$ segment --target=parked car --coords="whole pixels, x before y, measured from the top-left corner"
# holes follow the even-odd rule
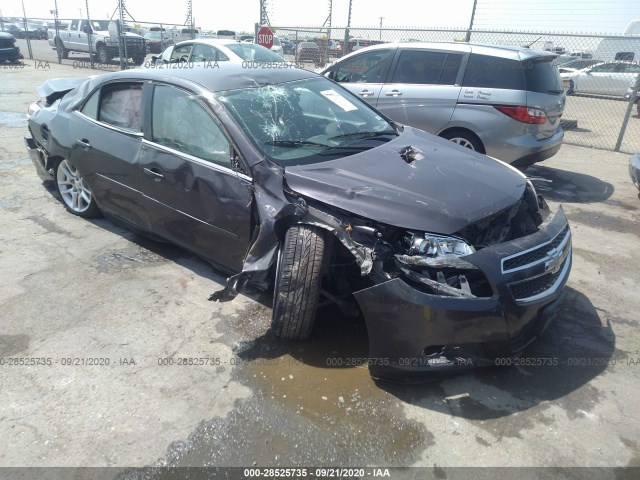
[[[377,377],[491,363],[494,356],[515,355],[539,335],[558,310],[571,266],[571,232],[561,206],[554,215],[523,174],[506,164],[411,127],[397,124],[330,80],[298,68],[263,68],[250,71],[230,61],[213,70],[197,63],[192,69],[144,69],[120,71],[90,78],[48,82],[38,90],[46,97],[30,109],[26,147],[40,177],[53,180],[65,208],[76,216],[91,217],[102,214],[193,251],[231,275],[213,299],[231,298],[248,282],[265,287],[269,278],[275,286],[271,332],[283,338],[301,340],[310,337],[321,295],[360,310],[368,327],[371,374]]]
[[[294,42],[288,41],[284,40],[286,41],[282,41],[283,53],[286,54],[295,55],[296,46]]]
[[[14,38],[19,39],[23,39],[27,37],[23,28],[15,24],[5,24],[3,30],[2,28],[2,32],[11,34]]]
[[[563,82],[567,82],[567,95],[578,93],[618,96],[623,97],[626,93],[629,85],[640,73],[640,64],[631,62],[612,61],[614,62],[606,62],[575,72],[567,74],[562,74]]]
[[[320,72],[324,75],[338,82],[396,121],[423,129],[471,149],[484,153],[521,168],[551,157],[560,149],[564,133],[559,122],[565,106],[565,96],[560,77],[553,63],[554,54],[524,48],[487,46],[462,43],[439,43],[407,42],[382,44],[363,49],[346,56]]]
[[[47,39],[48,35],[47,34],[47,27],[43,25],[39,24],[27,23],[27,34],[29,38],[38,39]]]
[[[19,47],[15,45],[16,40],[14,36],[8,33],[4,32],[0,32],[0,64],[7,62],[18,63],[24,58],[20,51]]]
[[[147,52],[152,53],[159,53],[163,52],[166,47],[174,44],[174,42],[170,35],[164,33],[159,31],[151,31],[144,34],[145,44],[146,44]]]
[[[281,56],[282,56],[284,52],[283,49],[282,44],[279,38],[274,36],[273,39],[273,44],[271,48],[272,51],[277,54]]]
[[[182,42],[168,47],[159,58],[153,57],[161,63],[166,64],[185,62],[224,62],[229,61],[237,63],[248,62],[286,62],[283,58],[270,50],[260,45],[225,39],[199,39],[195,40]]]
[[[303,41],[298,44],[296,50],[296,55],[297,61],[302,63],[306,62],[310,62],[316,65],[321,65],[323,56],[321,50],[318,45],[314,42],[309,42]]]
[[[120,56],[117,28],[118,23],[107,20],[99,20],[73,19],[66,30],[60,30],[56,33],[55,29],[50,29],[48,37],[50,46],[56,49],[60,58],[67,59],[70,52],[92,53],[100,63],[108,63],[112,58]],[[136,33],[124,32],[125,44],[127,54],[137,65],[142,64],[146,55],[146,48],[144,38]],[[110,31],[110,24],[113,29]]]
[[[562,74],[568,74],[573,73],[598,64],[602,63],[602,61],[593,59],[577,59],[564,63],[558,66],[558,70],[562,78]]]

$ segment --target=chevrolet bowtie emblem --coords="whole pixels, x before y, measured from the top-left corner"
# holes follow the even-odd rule
[[[547,252],[547,258],[545,262],[545,273],[551,273],[555,274],[559,270],[563,260],[563,251],[555,248]]]

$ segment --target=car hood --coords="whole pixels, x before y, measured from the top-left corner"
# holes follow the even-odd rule
[[[444,234],[452,234],[481,219],[511,206],[522,197],[526,184],[525,176],[503,162],[456,145],[446,140],[416,129],[405,127],[404,132],[393,140],[376,148],[335,160],[314,164],[285,167],[285,179],[290,189],[304,196],[378,222],[408,229]],[[400,154],[408,147],[419,150],[418,158],[408,163]]]

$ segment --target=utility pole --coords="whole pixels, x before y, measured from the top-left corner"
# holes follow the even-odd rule
[[[473,0],[473,5],[472,10],[469,27],[465,39],[466,42],[470,42],[471,38],[471,33],[473,26],[476,9],[477,4],[477,0]]]
[[[352,9],[352,0],[349,0],[349,5],[348,14],[347,25],[345,29],[344,41],[343,48],[343,55],[346,55],[348,53],[348,49],[350,36],[350,28]]]
[[[379,17],[380,21],[379,25],[380,27],[379,38],[381,41],[382,37],[382,25],[384,17],[380,16],[382,17]]]

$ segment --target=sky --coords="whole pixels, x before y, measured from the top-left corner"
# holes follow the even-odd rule
[[[474,27],[488,29],[622,34],[631,20],[640,19],[640,0],[477,0]],[[468,28],[474,0],[352,0],[352,26],[378,27],[382,18],[383,27],[447,28]],[[205,29],[231,29],[239,31],[252,31],[254,23],[259,20],[259,0],[192,0],[196,25]],[[272,26],[321,26],[329,15],[329,0],[308,2],[297,0],[267,0],[267,12]],[[126,8],[136,21],[184,24],[187,11],[187,0],[158,2],[158,0],[126,0]],[[86,17],[86,2],[92,18],[110,18],[118,4],[117,0],[57,0],[60,18]],[[54,7],[54,0],[25,0],[25,9],[28,17],[52,18],[50,12]],[[332,0],[333,5],[332,26],[346,26],[349,0]],[[0,0],[0,10],[4,16],[22,15],[22,8],[18,0]]]

